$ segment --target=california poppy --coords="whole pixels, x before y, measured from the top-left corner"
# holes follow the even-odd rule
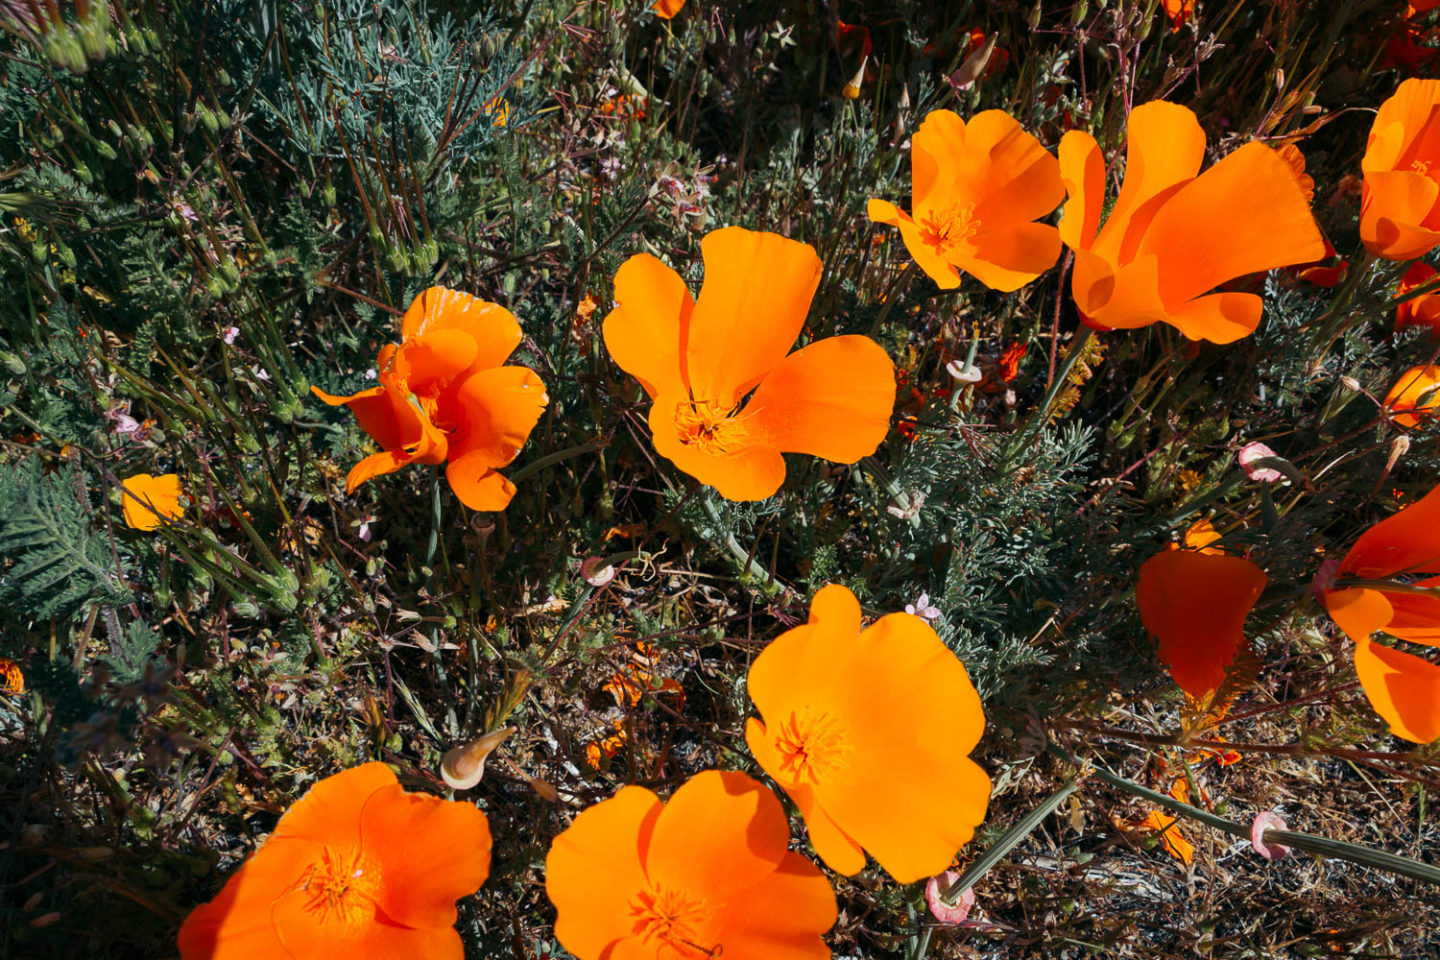
[[[185,511],[178,501],[184,492],[179,477],[175,473],[157,476],[141,473],[122,480],[122,508],[127,527],[148,532],[156,529],[163,523],[180,517]]]
[[[508,310],[464,293],[437,286],[427,289],[414,300],[402,320],[402,344],[383,347],[379,355],[379,385],[346,397],[332,396],[312,386],[312,392],[329,405],[347,405],[382,450],[360,461],[347,474],[347,493],[375,476],[391,473],[412,462],[435,464],[448,462],[446,477],[458,498],[473,510],[502,510],[516,490],[497,470],[513,461],[549,401],[542,380],[527,367],[502,365],[522,340],[521,328]]]
[[[1261,316],[1262,298],[1246,292],[1210,292],[1220,285],[1249,274],[1322,259],[1326,248],[1292,166],[1276,151],[1260,143],[1247,143],[1200,174],[1206,137],[1191,109],[1157,100],[1135,108],[1128,117],[1125,182],[1104,226],[1100,227],[1107,171],[1098,144],[1089,133],[1068,131],[1059,145],[1059,163],[1069,196],[1059,226],[1061,239],[1076,253],[1071,290],[1084,322],[1100,329],[1144,327],[1161,320],[1176,327],[1189,338],[1227,344],[1254,331]]]
[[[8,695],[17,696],[24,693],[26,688],[23,671],[15,661],[4,657],[0,657],[0,692]]]
[[[1372,634],[1382,631],[1403,641],[1440,647],[1440,597],[1424,590],[1440,590],[1440,491],[1439,487],[1415,503],[1363,532],[1332,573],[1326,570],[1319,585],[1322,601],[1334,622],[1356,643],[1355,664],[1359,678],[1372,707],[1386,720],[1395,735],[1421,744],[1440,740],[1440,664],[1373,641]],[[1336,587],[1336,578],[1394,582],[1392,587],[1376,586]]]
[[[636,377],[653,400],[649,420],[656,451],[730,500],[760,500],[777,492],[786,474],[782,452],[805,453],[848,465],[874,452],[887,432],[895,395],[894,367],[884,350],[867,336],[849,335],[821,339],[786,355],[801,329],[820,278],[821,264],[813,247],[772,234],[731,227],[710,232],[701,242],[705,276],[700,296],[694,300],[681,277],[652,255],[631,256],[615,275],[616,308],[605,319],[602,332],[609,352],[619,366]]]
[[[1171,32],[1179,32],[1194,14],[1194,0],[1164,0],[1164,11],[1171,24]]]
[[[1440,334],[1440,292],[1432,291],[1414,297],[1399,304],[1396,309],[1395,329],[1399,331],[1412,326],[1426,326],[1434,333]],[[1396,292],[1397,298],[1427,285],[1432,285],[1440,273],[1422,261],[1417,261],[1410,266],[1402,277]]]
[[[745,739],[759,764],[784,788],[801,811],[817,854],[835,871],[852,876],[864,867],[866,849],[898,882],[909,883],[943,872],[985,817],[991,786],[987,773],[968,756],[983,734],[985,720],[981,702],[962,664],[921,617],[900,613],[884,616],[862,632],[860,604],[846,587],[832,583],[815,594],[808,623],[783,633],[763,650],[748,672],[747,689],[762,718],[748,720]]]
[[[411,957],[420,960],[461,959],[465,951],[455,928],[455,899],[475,893],[489,874],[491,839],[485,814],[471,804],[405,792],[387,765],[373,761],[320,780],[282,816],[273,833],[230,879],[215,899],[195,909],[185,920],[177,938],[182,960],[250,960],[254,958]]]
[[[1195,848],[1191,842],[1182,834],[1177,825],[1177,818],[1164,809],[1158,809],[1150,811],[1138,827],[1142,829],[1158,833],[1164,848],[1169,854],[1187,865],[1192,862]],[[1169,792],[1171,796],[1183,803],[1188,803],[1190,799],[1188,783],[1183,777],[1176,780]]]
[[[1407,428],[1416,428],[1423,419],[1433,416],[1440,407],[1440,365],[1422,365],[1411,368],[1402,374],[1384,399],[1384,406],[1394,424]]]
[[[664,19],[671,19],[684,7],[686,0],[656,0],[652,7],[657,17]]]
[[[1367,250],[1378,256],[1399,261],[1418,258],[1440,243],[1440,80],[1411,79],[1402,82],[1395,93],[1381,105],[1373,122],[1362,163],[1363,179],[1360,232]]]
[[[758,782],[739,772],[706,771],[691,778],[665,804],[647,788],[626,785],[612,797],[584,810],[553,843],[546,860],[546,890],[557,911],[555,934],[562,947],[581,960],[718,958],[792,960],[827,960],[831,955],[821,936],[838,917],[834,895],[824,875],[806,857],[788,850],[789,824],[777,797]]]
[[[867,210],[871,221],[898,227],[906,247],[919,266],[943,289],[958,288],[962,269],[996,291],[1011,292],[1025,285],[1055,264],[1062,246],[1054,226],[1032,222],[1051,213],[1065,196],[1057,160],[1012,117],[1000,110],[983,111],[966,121],[950,110],[931,111],[912,137],[912,212],[908,214],[886,200],[870,199]]]
[[[1267,577],[1255,564],[1243,558],[1221,554],[1203,538],[1195,538],[1202,549],[1166,550],[1147,559],[1140,567],[1136,590],[1137,602],[1144,627],[1158,639],[1160,659],[1167,665],[1177,685],[1196,701],[1201,700],[1220,687],[1233,660],[1245,641],[1243,631],[1245,619],[1266,586]]]

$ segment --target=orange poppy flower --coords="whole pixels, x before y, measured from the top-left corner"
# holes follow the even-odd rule
[[[373,477],[397,471],[409,463],[447,463],[446,478],[461,501],[474,510],[500,510],[507,506],[516,489],[497,469],[512,463],[549,400],[539,376],[524,366],[502,366],[522,339],[520,327],[508,309],[438,285],[427,289],[414,300],[402,319],[402,344],[383,347],[379,355],[379,385],[346,397],[332,396],[312,386],[313,393],[329,405],[347,405],[382,451],[360,461],[347,474],[347,493]]]
[[[657,17],[664,19],[671,19],[684,7],[686,0],[656,0],[652,8]]]
[[[230,879],[215,899],[195,909],[185,920],[177,937],[182,960],[251,960],[255,958],[410,957],[420,960],[462,959],[465,951],[455,928],[455,899],[475,893],[489,873],[491,840],[486,815],[473,805],[404,791],[387,765],[373,761],[319,781],[283,815],[272,834]]]
[[[1408,260],[1420,257],[1440,243],[1440,80],[1407,79],[1379,108],[1371,129],[1362,163],[1363,178],[1360,235],[1370,253],[1392,260]]]
[[[1067,131],[1059,147],[1059,163],[1069,196],[1059,225],[1060,237],[1076,253],[1071,292],[1085,322],[1098,329],[1139,328],[1161,321],[1175,326],[1189,338],[1227,344],[1254,331],[1262,313],[1261,297],[1241,292],[1211,293],[1220,285],[1249,274],[1322,259],[1326,247],[1291,165],[1276,151],[1260,143],[1246,144],[1200,174],[1206,137],[1191,109],[1157,100],[1138,107],[1129,115],[1125,183],[1102,229],[1100,225],[1107,171],[1098,144],[1089,133]]]
[[[24,693],[26,688],[23,671],[15,661],[4,657],[0,657],[0,692],[13,696],[17,696]]]
[[[123,479],[121,500],[124,518],[128,527],[148,532],[156,529],[163,523],[176,519],[183,514],[184,508],[178,503],[183,491],[180,479],[175,473],[156,476],[142,473]]]
[[[701,242],[705,275],[700,297],[693,299],[681,276],[650,254],[633,255],[617,272],[614,286],[617,305],[602,325],[606,346],[618,365],[638,379],[654,402],[648,417],[656,450],[684,471],[732,500],[761,500],[777,492],[785,477],[784,452],[805,453],[848,465],[874,452],[887,432],[895,397],[894,367],[884,350],[867,336],[847,335],[819,340],[786,355],[803,325],[820,278],[821,264],[813,247],[772,234],[731,227],[710,232]]]
[[[1433,415],[1440,406],[1440,365],[1420,365],[1407,370],[1397,381],[1385,398],[1383,405],[1396,425],[1407,428],[1415,428],[1425,419]]]
[[[747,687],[762,719],[749,719],[745,738],[756,760],[799,806],[817,854],[835,871],[850,876],[864,868],[866,850],[897,880],[906,884],[943,872],[985,817],[991,785],[986,772],[967,756],[982,736],[985,721],[981,702],[962,664],[921,617],[902,613],[888,615],[861,631],[861,606],[848,588],[832,583],[815,594],[808,623],[782,634],[765,648],[749,670]]]
[[[1166,664],[1178,686],[1197,702],[1219,688],[1232,661],[1244,643],[1244,620],[1266,586],[1267,578],[1257,565],[1243,558],[1220,554],[1214,547],[1210,553],[1191,549],[1167,550],[1147,559],[1140,567],[1136,590],[1137,602],[1144,627],[1158,639],[1160,659]]]
[[[1164,7],[1165,13],[1171,24],[1171,32],[1179,32],[1194,14],[1194,0],[1164,0]]]
[[[912,212],[908,215],[890,202],[871,198],[867,210],[871,221],[898,227],[906,247],[919,266],[943,289],[958,288],[962,269],[996,291],[1011,292],[1025,285],[1055,264],[1061,249],[1057,229],[1034,221],[1051,213],[1065,196],[1057,160],[1012,117],[1000,110],[983,111],[966,122],[950,110],[931,111],[912,137]]]
[[[1422,294],[1399,304],[1396,309],[1395,329],[1399,331],[1412,326],[1425,326],[1435,333],[1440,334],[1440,291]],[[1412,291],[1433,283],[1440,273],[1422,261],[1416,261],[1407,269],[1398,286],[1396,296],[1403,296]]]
[[[556,940],[580,960],[743,958],[778,960],[827,960],[831,955],[821,936],[838,917],[834,895],[824,875],[806,857],[788,850],[789,824],[777,797],[758,782],[739,772],[706,771],[691,778],[665,804],[650,790],[632,785],[582,812],[553,843],[546,861],[546,889],[557,911]]]
[[[1440,647],[1440,596],[1414,591],[1419,588],[1440,589],[1440,491],[1439,487],[1415,503],[1369,528],[1348,551],[1332,575],[1322,570],[1321,599],[1332,619],[1356,644],[1355,663],[1361,684],[1373,708],[1387,721],[1393,734],[1419,744],[1440,740],[1440,664],[1372,641],[1372,634],[1381,631],[1407,642]],[[1394,582],[1394,590],[1381,587],[1334,587],[1335,577]]]

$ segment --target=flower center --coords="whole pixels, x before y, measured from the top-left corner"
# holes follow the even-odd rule
[[[1429,162],[1416,159],[1410,165],[1411,171],[1427,177],[1430,175],[1429,166]]]
[[[975,207],[973,203],[961,205],[957,202],[939,210],[933,210],[924,215],[920,222],[920,240],[942,257],[955,248],[969,245],[981,227],[980,221],[975,218]]]
[[[724,455],[732,453],[744,446],[745,429],[740,419],[734,416],[734,410],[723,411],[710,401],[690,399],[677,402],[674,413],[674,420],[681,444],[696,447],[705,454]]]
[[[794,776],[816,782],[844,767],[851,748],[846,743],[846,731],[843,724],[828,713],[815,714],[807,707],[798,712],[792,712],[779,728],[776,746],[782,756],[781,767]]]
[[[632,935],[639,938],[643,945],[666,946],[684,958],[721,957],[723,947],[719,944],[709,945],[702,941],[711,918],[709,910],[703,901],[694,898],[684,891],[670,889],[657,885],[653,889],[640,892],[629,904],[629,914],[632,920]]]
[[[338,853],[327,846],[321,859],[312,865],[297,888],[308,895],[304,909],[322,923],[332,920],[347,926],[372,922],[377,910],[374,894],[379,885],[378,871],[367,869],[368,864],[363,863],[359,847],[347,854]]]

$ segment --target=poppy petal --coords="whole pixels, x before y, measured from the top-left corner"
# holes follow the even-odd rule
[[[652,399],[659,393],[677,393],[685,391],[684,359],[694,301],[684,281],[675,271],[650,254],[631,256],[617,271],[614,282],[614,295],[618,305],[604,320],[603,333],[606,348],[619,367],[637,378]]]
[[[991,785],[987,774],[967,756],[984,730],[983,708],[963,665],[922,619],[906,614],[891,614],[862,632],[852,645],[859,648],[834,683],[843,698],[838,712],[849,724],[844,737],[847,752],[837,769],[815,786],[817,802],[899,882],[910,883],[943,871],[985,817]]]
[[[367,762],[316,782],[301,799],[295,802],[282,817],[272,835],[272,840],[285,837],[300,838],[323,836],[331,843],[339,847],[354,847],[360,844],[360,814],[369,800],[378,790],[399,785],[396,776],[386,764],[379,762]]]
[[[1091,249],[1114,261],[1132,228],[1132,220],[1142,207],[1158,195],[1196,177],[1204,158],[1205,136],[1193,111],[1186,107],[1164,101],[1153,101],[1136,107],[1127,118],[1126,164],[1123,184],[1112,209]]]
[[[177,937],[177,945],[183,960],[250,960],[257,957],[287,957],[271,916],[273,904],[278,894],[303,882],[312,861],[324,851],[313,844],[292,838],[288,841],[267,841],[241,865],[214,899],[192,910],[182,924]]]
[[[983,230],[974,238],[975,252],[971,256],[962,249],[956,251],[956,261],[959,267],[992,289],[1002,292],[1012,292],[1028,284],[1054,265],[1063,247],[1056,227],[1045,224],[1025,222],[1002,227],[996,230]]]
[[[821,276],[821,263],[813,247],[773,234],[731,227],[709,232],[701,242],[705,271],[702,289],[693,311],[685,357],[692,396],[728,407],[733,406],[785,357],[802,329]]]
[[[1070,130],[1062,137],[1058,150],[1058,161],[1062,180],[1068,196],[1058,227],[1060,238],[1065,245],[1075,250],[1089,249],[1096,235],[1104,206],[1106,170],[1103,155],[1094,137],[1084,131]]]
[[[1169,315],[1159,294],[1160,265],[1157,257],[1145,256],[1126,264],[1109,276],[1102,272],[1111,269],[1106,261],[1089,251],[1076,252],[1076,261],[1072,277],[1072,290],[1084,316],[1108,328],[1132,329],[1167,320]]]
[[[451,328],[432,330],[403,344],[397,353],[398,362],[405,365],[407,383],[415,393],[424,395],[438,389],[441,382],[450,380],[470,366],[477,356],[478,346],[470,334]]]
[[[1388,723],[1393,734],[1416,743],[1430,743],[1440,739],[1440,666],[1422,658],[1366,640],[1356,643],[1355,664],[1363,689],[1372,706]]]
[[[412,461],[405,452],[382,451],[366,457],[351,467],[346,476],[346,494],[352,494],[362,485],[375,477],[397,472]]]
[[[1191,340],[1204,340],[1219,344],[1230,343],[1249,335],[1257,328],[1262,315],[1263,301],[1257,295],[1235,292],[1224,292],[1199,297],[1189,301],[1170,312],[1166,320]]]
[[[1398,86],[1395,93],[1382,103],[1375,116],[1362,165],[1365,174],[1393,170],[1404,165],[1407,160],[1407,148],[1418,133],[1431,125],[1440,107],[1440,81],[1408,78]]]
[[[1390,592],[1385,595],[1393,612],[1383,629],[1391,635],[1406,641],[1440,647],[1440,596],[1397,592]],[[1435,588],[1440,587],[1440,576],[1419,581],[1415,585],[1420,587]]]
[[[947,204],[953,200],[955,192],[954,176],[948,176],[942,182],[942,172],[952,173],[957,158],[967,155],[967,125],[959,115],[950,110],[934,110],[927,114],[911,138],[912,188],[912,210],[920,210]]]
[[[773,960],[828,960],[832,955],[821,934],[833,925],[838,916],[836,900],[830,883],[816,866],[799,853],[786,852],[777,869],[727,901],[717,915],[717,925],[725,931],[724,956]]]
[[[1383,579],[1400,574],[1423,573],[1440,573],[1440,486],[1424,497],[1365,531],[1348,551],[1341,565],[1341,574],[1362,579]]]
[[[1367,642],[1374,633],[1385,628],[1395,613],[1387,596],[1382,591],[1366,588],[1352,588],[1337,590],[1327,590],[1322,595],[1323,603],[1332,620],[1356,643]]]
[[[963,189],[974,198],[976,219],[987,226],[993,223],[1015,224],[1049,216],[1066,197],[1057,159],[1011,115],[1001,110],[985,110],[971,117],[966,129],[967,153],[977,158],[973,173],[961,164]]]
[[[469,335],[475,342],[476,352],[470,366],[477,370],[501,366],[521,342],[524,334],[512,313],[503,307],[462,292],[435,285],[424,291],[412,301],[402,320],[402,339],[408,342],[436,330],[449,329]]]
[[[478,511],[503,511],[513,498],[516,488],[512,482],[492,468],[484,451],[472,451],[447,463],[446,474],[447,481],[459,500],[470,509]]]
[[[1440,233],[1423,225],[1440,198],[1440,185],[1426,176],[1407,170],[1366,173],[1362,190],[1360,236],[1365,245],[1373,254],[1392,260],[1407,260],[1421,257],[1440,242]]]
[[[741,890],[756,885],[778,868],[788,852],[789,825],[782,807],[772,792],[743,773],[709,770],[696,775],[675,791],[657,820],[646,859],[646,874],[653,885],[684,891],[701,900],[719,903]]]
[[[895,397],[894,366],[885,350],[867,336],[851,336],[824,338],[788,355],[763,379],[740,414],[755,441],[784,452],[806,453],[839,463],[851,464],[873,453],[887,434]]]
[[[610,798],[581,812],[566,830],[554,840],[546,859],[546,891],[557,910],[555,936],[568,952],[580,957],[602,957],[620,940],[631,935],[633,922],[629,918],[632,900],[649,886],[643,862],[663,807],[658,797],[647,789],[627,785]]]
[[[1290,167],[1277,152],[1261,143],[1249,143],[1234,151],[1173,194],[1155,216],[1137,250],[1137,258],[1152,252],[1160,261],[1160,293],[1165,303],[1173,309],[1225,282],[1248,274],[1321,259],[1325,254],[1325,243]]]
[[[399,783],[376,791],[364,805],[360,819],[362,850],[378,859],[384,884],[377,902],[381,910],[394,921],[412,927],[451,927],[457,918],[453,901],[476,892],[489,874],[491,838],[486,815],[470,803],[447,801],[435,796],[405,792]]]
[[[1243,558],[1170,549],[1147,559],[1141,566],[1136,588],[1137,601],[1144,628],[1158,639],[1160,659],[1168,666],[1176,684],[1193,698],[1200,699],[1221,686],[1229,666],[1245,641],[1243,630],[1246,617],[1266,586],[1267,578],[1258,566]]]
[[[448,445],[451,459],[478,455],[488,466],[501,467],[513,462],[549,402],[544,383],[534,371],[522,366],[506,366],[483,370],[469,376],[458,390],[457,401],[462,411],[461,426]]]

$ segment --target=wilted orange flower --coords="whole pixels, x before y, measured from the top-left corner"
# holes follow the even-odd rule
[[[1371,129],[1362,163],[1363,179],[1360,234],[1370,253],[1392,260],[1407,260],[1420,257],[1440,243],[1440,80],[1407,79],[1379,109]]]
[[[12,659],[0,657],[0,692],[14,696],[24,693],[25,689],[24,675],[19,665]]]
[[[819,340],[787,355],[803,325],[820,278],[821,264],[812,247],[774,234],[731,227],[710,232],[701,242],[705,276],[699,299],[693,299],[681,276],[650,254],[632,256],[614,277],[617,306],[603,322],[604,341],[617,365],[637,378],[653,400],[649,421],[656,450],[685,472],[732,500],[760,500],[775,494],[786,476],[782,452],[805,453],[848,465],[874,452],[887,432],[895,395],[894,367],[884,350],[867,336],[846,335]]]
[[[1440,647],[1440,597],[1425,590],[1440,590],[1440,487],[1411,505],[1368,529],[1359,537],[1333,572],[1324,569],[1318,584],[1322,600],[1333,621],[1356,643],[1355,663],[1361,684],[1373,708],[1387,721],[1393,734],[1419,744],[1440,740],[1440,664],[1372,641],[1372,634],[1382,631],[1403,641]],[[1391,582],[1393,586],[1335,587],[1336,578]]]
[[[1182,540],[1183,548],[1206,554],[1221,555],[1225,552],[1220,548],[1211,545],[1221,539],[1222,535],[1214,526],[1212,521],[1208,519],[1201,519],[1191,524],[1184,533]],[[1181,545],[1172,544],[1171,549],[1178,549]]]
[[[156,529],[163,523],[180,517],[185,512],[179,501],[183,491],[180,479],[176,474],[153,476],[141,473],[122,480],[122,506],[124,518],[128,527],[148,532]]]
[[[985,816],[991,785],[986,772],[967,756],[983,734],[985,714],[963,665],[921,617],[903,613],[889,614],[862,631],[860,605],[848,588],[832,583],[815,594],[808,623],[780,635],[757,657],[748,674],[747,689],[762,718],[748,720],[745,739],[759,764],[785,789],[801,811],[817,854],[835,871],[851,876],[864,868],[866,850],[897,880],[906,884],[943,872]]]
[[[806,857],[788,850],[789,824],[777,797],[759,783],[742,773],[707,771],[690,778],[665,804],[650,790],[632,785],[581,813],[554,841],[546,860],[546,890],[557,911],[556,940],[580,960],[743,958],[828,959],[831,955],[821,936],[837,918],[836,900],[826,878]]]
[[[1221,686],[1228,668],[1244,643],[1244,621],[1268,582],[1265,573],[1247,559],[1220,554],[1217,547],[1204,552],[1191,549],[1167,550],[1147,559],[1141,566],[1135,593],[1143,625],[1158,641],[1160,659],[1166,664],[1178,686],[1198,702]]]
[[[686,0],[657,0],[652,7],[658,18],[668,19],[672,18],[684,7]]]
[[[958,288],[962,269],[993,289],[1008,293],[1025,285],[1056,263],[1061,247],[1056,228],[1033,221],[1050,214],[1065,196],[1057,160],[1012,117],[1000,110],[983,111],[966,122],[948,109],[930,112],[912,138],[912,212],[907,214],[886,200],[870,199],[867,210],[871,221],[899,227],[904,243],[917,264],[943,289]]]
[[[1384,405],[1394,423],[1404,428],[1416,428],[1422,420],[1432,416],[1440,406],[1440,365],[1420,365],[1407,370],[1397,381],[1385,398]]]
[[[1194,5],[1194,0],[1164,0],[1164,8],[1166,15],[1170,21],[1172,32],[1179,32],[1193,15]]]
[[[1336,252],[1331,242],[1322,234],[1324,245],[1324,255],[1321,259],[1307,263],[1295,265],[1289,268],[1302,280],[1323,288],[1332,288],[1340,282],[1349,266],[1348,260],[1336,257]]]
[[[1440,0],[1409,0],[1407,7],[1407,17],[1411,17],[1422,12],[1427,12],[1435,8],[1440,5]]]
[[[1002,382],[1010,382],[1017,379],[1020,361],[1024,356],[1027,349],[1027,344],[1018,341],[1005,348],[997,363],[997,374]]]
[[[497,95],[486,102],[482,108],[485,114],[492,119],[492,127],[507,127],[510,114],[510,103],[502,96]]]
[[[465,951],[455,928],[455,899],[475,893],[489,873],[491,839],[486,816],[473,805],[404,791],[387,765],[373,761],[319,781],[283,815],[272,834],[230,879],[216,899],[195,909],[186,919],[177,937],[182,960],[252,960],[256,958],[411,957],[420,960],[461,959]]]
[[[1399,331],[1411,326],[1425,326],[1435,333],[1440,334],[1440,292],[1431,291],[1402,302],[1396,308],[1395,330]],[[1399,283],[1396,293],[1397,297],[1433,283],[1440,273],[1422,261],[1417,261],[1409,267]]]
[[[1161,320],[1174,326],[1191,339],[1229,343],[1254,331],[1262,313],[1261,297],[1241,292],[1211,293],[1220,285],[1249,274],[1321,259],[1326,247],[1290,164],[1274,150],[1260,143],[1248,143],[1199,174],[1205,151],[1205,135],[1192,111],[1179,105],[1157,100],[1135,108],[1129,116],[1125,183],[1102,229],[1100,225],[1107,171],[1098,144],[1089,133],[1067,131],[1059,147],[1059,163],[1069,196],[1059,227],[1062,240],[1076,252],[1071,291],[1084,322],[1101,329],[1144,327]]]
[[[1141,828],[1153,831],[1159,834],[1164,848],[1167,852],[1187,865],[1193,861],[1194,847],[1183,835],[1176,824],[1176,817],[1163,810],[1155,810],[1150,812],[1141,824]],[[1183,777],[1176,780],[1169,793],[1176,799],[1182,802],[1189,803],[1189,790],[1187,781]]]
[[[414,300],[402,319],[402,344],[383,347],[379,356],[379,385],[347,397],[332,396],[312,386],[313,393],[329,405],[347,405],[383,451],[361,460],[347,474],[347,493],[375,476],[393,472],[412,462],[436,464],[448,461],[446,478],[461,501],[474,510],[503,510],[515,493],[513,484],[496,471],[514,460],[549,400],[539,376],[524,366],[502,366],[522,339],[520,327],[508,309],[438,285],[427,289]]]

